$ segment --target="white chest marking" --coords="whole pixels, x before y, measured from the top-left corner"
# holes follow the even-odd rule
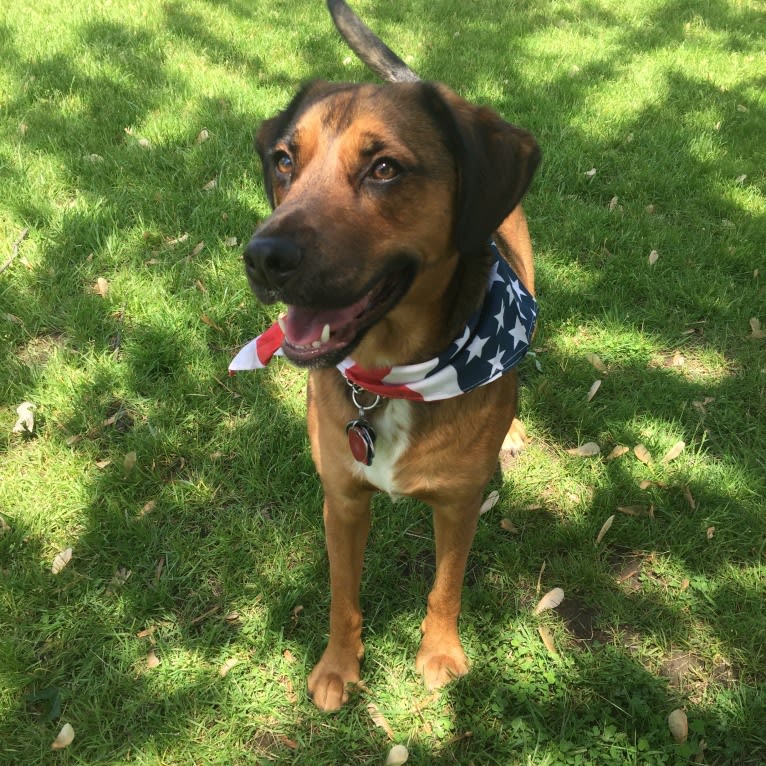
[[[399,494],[395,480],[397,464],[408,446],[412,421],[411,412],[411,403],[402,399],[393,399],[388,401],[383,412],[371,419],[376,435],[375,454],[371,467],[355,461],[354,469],[357,473],[378,489],[394,496]]]

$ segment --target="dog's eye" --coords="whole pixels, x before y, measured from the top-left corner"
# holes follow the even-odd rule
[[[384,158],[377,161],[372,167],[369,174],[372,179],[376,181],[389,181],[395,178],[400,174],[401,170],[400,166],[392,159]]]
[[[291,175],[294,167],[292,158],[284,151],[278,151],[274,153],[273,158],[274,165],[277,171],[278,172],[283,175]]]

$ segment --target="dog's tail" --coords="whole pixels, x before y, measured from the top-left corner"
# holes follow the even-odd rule
[[[373,72],[386,81],[393,82],[411,82],[420,81],[419,77],[368,28],[343,0],[327,0],[327,5],[334,22],[338,30],[351,49]]]

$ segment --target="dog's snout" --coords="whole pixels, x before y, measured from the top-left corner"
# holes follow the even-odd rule
[[[256,284],[271,289],[278,289],[284,286],[299,267],[302,259],[302,250],[291,240],[279,237],[254,237],[245,248],[244,259],[248,274]]]

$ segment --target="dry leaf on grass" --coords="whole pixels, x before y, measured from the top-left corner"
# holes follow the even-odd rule
[[[192,619],[190,625],[196,625],[204,621],[214,614],[220,611],[220,605],[216,604],[214,605]]]
[[[0,537],[1,537],[11,531],[11,527],[4,518],[0,515]]]
[[[695,510],[697,508],[697,504],[695,498],[694,498],[688,485],[683,487],[683,493],[686,500],[691,510]]]
[[[707,410],[706,411],[707,406],[715,401],[715,397],[708,396],[702,400],[698,400],[692,401],[692,405],[702,414],[706,414]]]
[[[707,528],[706,533],[707,540],[709,540],[713,539],[715,533],[715,529],[717,529],[713,526],[711,526]]]
[[[584,175],[589,178],[591,178],[595,176],[598,170],[594,167],[584,173]]]
[[[214,322],[208,315],[203,313],[200,318],[202,322],[206,325],[219,332],[223,331],[221,327]]]
[[[292,750],[297,750],[299,746],[297,741],[291,739],[283,734],[278,736],[283,745],[287,747]]]
[[[560,605],[564,598],[564,592],[562,588],[556,587],[544,595],[537,604],[533,612],[538,615],[547,610],[554,609]]]
[[[147,656],[146,663],[147,669],[154,669],[160,665],[160,659],[156,655],[155,651],[153,648],[148,651]]]
[[[291,679],[285,675],[280,675],[278,681],[284,690],[287,701],[291,704],[296,704],[298,701],[298,696],[295,691]]]
[[[214,190],[217,186],[217,179],[213,178],[201,187],[203,191],[210,191]]]
[[[606,373],[607,369],[605,364],[597,353],[586,353],[585,358],[597,371],[602,373]]]
[[[495,506],[499,500],[499,493],[496,489],[490,492],[480,508],[480,515],[485,514]]]
[[[165,240],[165,244],[172,247],[178,244],[186,242],[189,238],[188,232],[183,234],[176,237],[170,238]]]
[[[93,285],[92,284],[91,291],[95,294],[105,298],[109,291],[109,283],[104,277],[99,277]]]
[[[113,591],[125,584],[132,574],[132,571],[125,567],[121,567],[116,570],[110,583],[109,590]]]
[[[647,448],[643,444],[639,444],[634,447],[634,453],[639,460],[643,463],[647,465],[651,465],[653,463],[653,459]]]
[[[628,506],[618,506],[616,510],[619,512],[632,517],[639,517],[649,515],[650,507],[639,505],[630,505]]]
[[[596,538],[595,543],[597,545],[602,541],[604,537],[611,527],[615,518],[615,515],[612,515],[605,521],[600,530]]]
[[[209,139],[209,131],[204,127],[198,134],[195,140],[195,144],[199,145]]]
[[[400,766],[406,763],[409,756],[408,750],[405,745],[397,744],[392,747],[388,754],[385,762],[385,766]]]
[[[67,748],[73,741],[75,737],[75,733],[73,728],[70,723],[65,723],[55,739],[51,744],[51,750],[61,750]]]
[[[553,655],[558,655],[553,636],[549,629],[545,626],[538,626],[538,632],[548,652]]]
[[[685,448],[685,442],[681,440],[675,443],[667,453],[663,456],[662,461],[664,463],[668,463],[674,460],[682,453]]]
[[[641,490],[646,490],[651,487],[656,487],[662,489],[666,487],[665,483],[653,480],[644,479],[640,481],[638,485]]]
[[[606,457],[605,460],[610,461],[617,459],[622,456],[629,452],[629,447],[622,445],[616,445]]]
[[[12,430],[13,433],[24,433],[33,434],[35,423],[34,416],[34,411],[37,407],[34,403],[26,401],[21,403],[16,409],[18,418]]]
[[[373,722],[376,726],[384,731],[390,740],[394,740],[395,736],[393,730],[385,717],[374,703],[369,703],[367,706],[367,710]]]
[[[674,740],[680,744],[686,742],[688,735],[688,721],[686,713],[680,709],[676,709],[669,714],[668,719],[668,725]]]
[[[751,329],[751,338],[761,339],[766,338],[766,332],[761,327],[760,320],[754,317],[749,320],[749,322]]]
[[[138,513],[138,517],[141,518],[150,513],[155,509],[156,505],[156,500],[151,500],[146,503]]]
[[[102,459],[104,460],[96,461],[95,466],[101,470],[103,470],[111,464],[111,459]]]
[[[655,265],[659,258],[659,254],[657,250],[652,250],[649,255],[648,257],[648,261],[649,265]]]
[[[234,247],[238,246],[238,238],[236,237],[229,237],[225,239],[224,244],[228,247]]]
[[[137,453],[134,451],[129,451],[124,457],[123,462],[123,466],[124,472],[127,477],[135,467],[137,462]]]
[[[546,562],[547,561],[543,560],[539,573],[536,586],[536,594],[540,595],[542,579],[546,566]]]
[[[508,532],[512,534],[517,534],[519,531],[515,524],[507,517],[501,520],[500,524],[501,528]]]
[[[54,558],[51,568],[51,573],[55,575],[60,573],[68,564],[71,560],[73,551],[71,547],[59,552]]]
[[[599,378],[591,386],[587,395],[587,402],[589,402],[593,399],[600,387],[602,382]]]
[[[609,205],[608,206],[609,212],[614,211],[618,204],[619,200],[618,196],[613,196],[610,201]]]
[[[600,446],[594,442],[587,442],[575,448],[567,450],[568,454],[580,457],[593,457],[599,455],[601,450]]]
[[[201,253],[205,246],[205,241],[200,241],[193,249],[187,257],[189,259],[193,258]]]
[[[241,661],[237,658],[233,657],[223,663],[218,672],[220,677],[226,677],[231,669]]]

